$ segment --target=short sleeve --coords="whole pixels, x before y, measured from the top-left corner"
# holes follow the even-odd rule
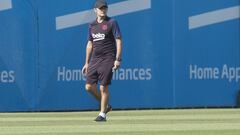
[[[116,20],[113,20],[112,25],[112,32],[114,36],[115,39],[118,39],[122,37],[121,34],[121,32],[118,24]]]
[[[88,30],[88,38],[87,36],[88,40],[89,41],[93,41],[93,39],[91,33],[91,25],[89,25]]]

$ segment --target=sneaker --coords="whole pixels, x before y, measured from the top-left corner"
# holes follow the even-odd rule
[[[112,109],[111,105],[107,105],[106,114],[112,110]]]
[[[99,122],[106,122],[106,118],[103,117],[99,115],[94,121]]]

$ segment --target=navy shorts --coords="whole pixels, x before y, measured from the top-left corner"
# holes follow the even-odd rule
[[[108,58],[106,59],[96,58],[91,60],[89,64],[87,75],[86,82],[88,84],[97,84],[99,81],[100,85],[106,86],[111,84],[112,76],[113,74],[112,69],[114,65],[114,59]]]

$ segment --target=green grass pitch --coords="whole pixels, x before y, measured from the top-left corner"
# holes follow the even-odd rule
[[[92,120],[97,116],[98,112],[93,111],[85,112],[52,112],[44,113],[46,112],[38,113],[0,113],[0,135],[71,135],[240,135],[240,109],[169,109],[171,110],[164,109],[162,110],[139,110],[129,111],[131,110],[123,111],[111,111],[108,115],[108,121],[97,123]]]

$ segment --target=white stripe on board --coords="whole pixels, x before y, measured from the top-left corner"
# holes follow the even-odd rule
[[[56,29],[58,30],[67,28],[77,26],[83,24],[85,24],[92,21],[93,19],[94,21],[95,15],[93,11],[94,10],[87,10],[85,11],[79,12],[66,15],[62,16],[56,17]]]
[[[11,9],[12,7],[12,0],[0,0],[0,11],[7,10],[7,9]]]
[[[96,18],[94,13],[93,10],[85,10],[87,11],[83,11],[65,15],[57,17],[56,18],[56,29],[58,30],[76,26],[81,25],[88,23],[92,21]],[[151,8],[151,0],[129,0],[127,1],[116,3],[109,5],[109,11],[108,15],[112,17],[113,16],[123,15],[126,14],[139,11],[145,10]]]
[[[240,6],[233,6],[235,7],[231,7],[223,9],[213,11],[189,17],[189,30],[197,28],[214,24],[231,20],[235,19],[239,19],[240,17]]]

